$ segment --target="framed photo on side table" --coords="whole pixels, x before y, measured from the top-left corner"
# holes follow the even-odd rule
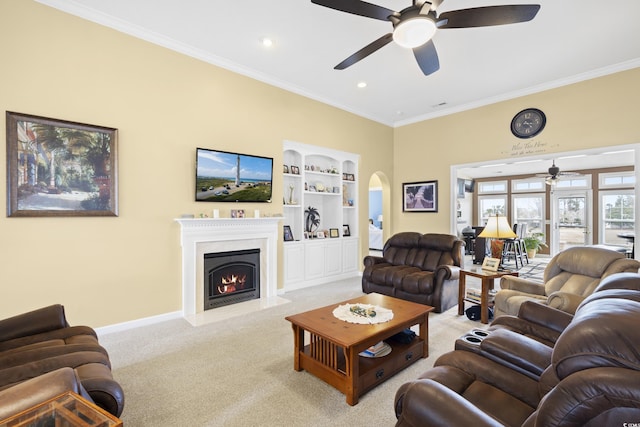
[[[403,212],[437,212],[438,210],[437,187],[438,181],[434,180],[435,181],[428,181],[408,183],[403,183]]]
[[[497,258],[485,257],[481,268],[484,270],[496,272],[500,266],[500,262],[501,260]]]

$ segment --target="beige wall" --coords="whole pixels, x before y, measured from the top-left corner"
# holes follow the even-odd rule
[[[640,68],[615,74],[451,115],[397,128],[394,133],[394,167],[392,203],[392,226],[394,232],[413,230],[449,233],[452,215],[450,205],[451,192],[450,171],[452,165],[576,150],[618,145],[640,143],[640,128],[637,124],[640,111]],[[403,182],[411,182],[435,179],[439,180],[439,213],[403,213],[401,187]],[[516,113],[529,106],[543,110],[547,117],[547,124],[542,133],[530,140],[519,140],[510,133],[510,121]]]
[[[30,0],[1,0],[0,5],[0,50],[3,60],[0,69],[0,109],[116,128],[119,133],[119,218],[0,218],[0,287],[0,318],[52,303],[63,303],[73,324],[85,323],[98,327],[181,310],[181,257],[178,224],[172,220],[185,213],[210,212],[215,207],[228,216],[229,204],[194,203],[195,147],[205,147],[275,157],[274,204],[243,205],[250,212],[255,208],[270,214],[282,213],[282,181],[280,176],[282,141],[287,139],[361,154],[360,176],[368,178],[375,170],[392,176],[392,129],[354,115],[256,81],[43,6]],[[359,181],[362,205],[367,207],[368,179]],[[367,209],[360,209],[361,235],[367,227]],[[1,128],[5,128],[3,113]]]
[[[511,135],[508,124],[515,113],[526,107],[540,107],[548,116],[548,125],[535,141],[545,153],[640,142],[637,124],[640,70],[634,70],[395,129],[373,122],[71,16],[27,0],[1,0],[0,5],[0,50],[3,59],[0,71],[0,109],[117,128],[119,132],[119,218],[0,218],[0,287],[0,318],[55,302],[63,303],[73,324],[86,323],[98,327],[179,310],[181,305],[179,226],[172,220],[184,213],[210,212],[215,206],[228,214],[228,205],[193,202],[195,147],[201,146],[275,157],[274,171],[281,168],[281,144],[284,139],[361,154],[359,190],[361,207],[368,206],[368,178],[375,172],[383,173],[391,192],[391,207],[385,207],[385,232],[411,230],[449,232],[451,213],[449,209],[450,165],[510,157],[518,140]],[[433,179],[439,180],[439,213],[401,213],[401,183]],[[282,213],[282,179],[276,174],[274,204],[246,205],[247,210]],[[360,209],[360,236],[366,236],[367,208]],[[365,254],[367,242],[363,239],[360,250]]]

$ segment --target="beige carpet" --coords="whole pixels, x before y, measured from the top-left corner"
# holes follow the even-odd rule
[[[394,395],[399,386],[429,368],[440,354],[453,349],[455,339],[472,328],[485,326],[457,314],[457,306],[442,314],[430,314],[430,357],[419,361],[360,398],[360,403],[352,407],[346,404],[344,395],[310,374],[293,370],[293,332],[285,316],[362,295],[358,278],[291,292],[284,295],[291,303],[263,310],[252,315],[196,327],[181,319],[139,328],[122,333],[116,333],[100,336],[101,342],[109,351],[116,379],[124,388],[126,401],[122,418],[126,427],[151,426],[341,426],[392,426],[395,422],[393,407]]]

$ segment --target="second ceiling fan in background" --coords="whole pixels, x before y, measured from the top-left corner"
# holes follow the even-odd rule
[[[384,35],[350,56],[333,68],[340,70],[345,69],[394,41],[401,46],[413,49],[413,53],[420,68],[425,75],[430,75],[440,68],[438,55],[432,38],[436,31],[442,29],[481,27],[492,26],[524,22],[532,20],[540,9],[540,5],[514,5],[490,6],[456,10],[445,12],[438,15],[435,10],[442,0],[434,1],[414,0],[412,5],[398,12],[373,4],[357,0],[310,0],[315,4],[341,11],[374,19],[391,22],[394,31]]]

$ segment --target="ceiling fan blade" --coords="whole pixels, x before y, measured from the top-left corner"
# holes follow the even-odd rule
[[[397,14],[395,11],[373,4],[357,0],[311,0],[312,3],[327,7],[333,9],[357,15],[385,21],[387,21],[388,16]]]
[[[393,40],[392,33],[388,33],[358,51],[350,56],[334,67],[334,69],[338,70],[342,70],[352,65],[368,56],[388,44]]]
[[[530,21],[535,17],[540,8],[540,5],[515,5],[493,6],[464,9],[444,12],[438,16],[438,28],[462,28],[492,26],[509,24]]]
[[[433,73],[439,69],[439,60],[437,52],[434,44],[432,40],[429,40],[428,42],[420,46],[413,49],[414,55],[419,66],[424,74],[425,75],[429,75]]]

